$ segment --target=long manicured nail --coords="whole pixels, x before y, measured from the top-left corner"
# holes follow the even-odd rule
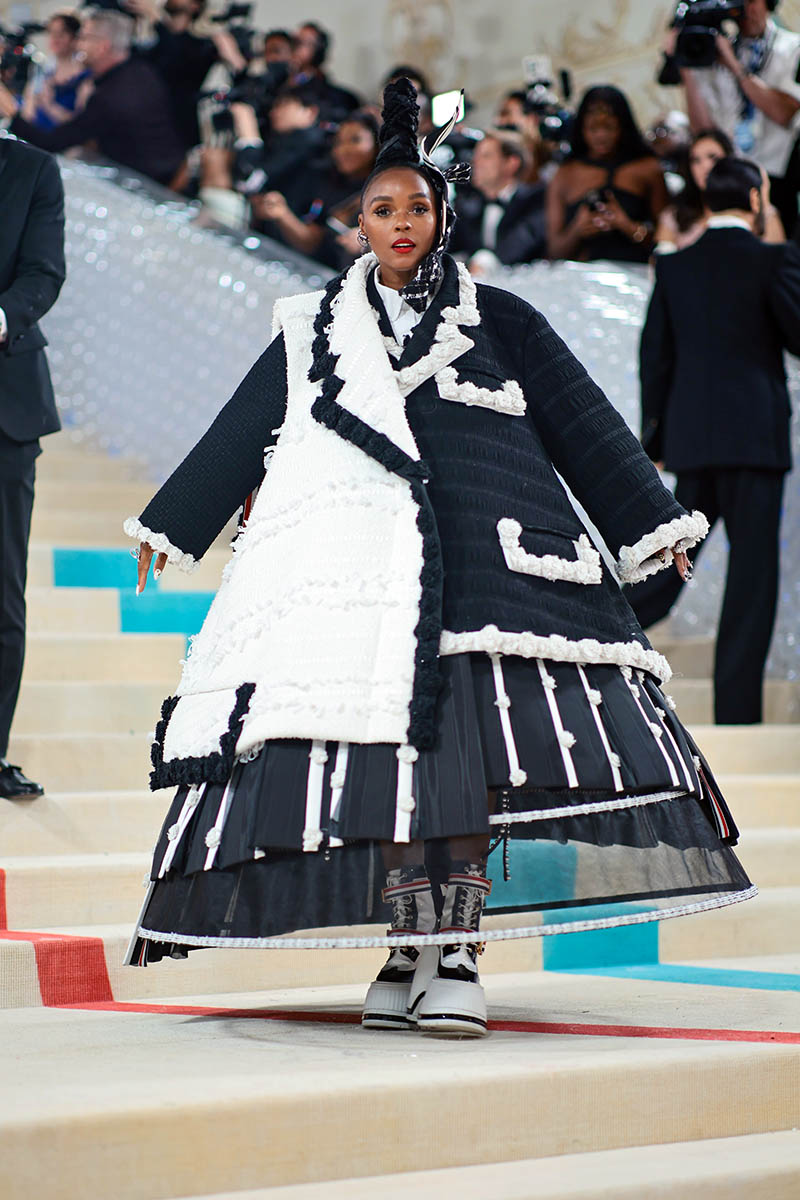
[[[138,596],[140,595],[142,591],[142,587],[141,586],[137,584],[136,591],[136,595]]]
[[[155,568],[154,573],[154,578],[156,581],[160,577],[162,573],[162,569]]]

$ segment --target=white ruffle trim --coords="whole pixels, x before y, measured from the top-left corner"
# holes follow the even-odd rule
[[[693,547],[708,534],[709,524],[703,512],[696,511],[660,525],[653,531],[643,536],[634,546],[621,546],[616,566],[618,577],[622,583],[636,583],[671,565],[672,559],[666,554],[662,562],[659,551],[674,549],[679,552]]]
[[[123,522],[123,529],[126,535],[142,543],[147,543],[157,553],[166,553],[168,562],[186,573],[192,573],[199,564],[192,555],[184,552],[170,542],[165,534],[155,532],[142,525],[138,518],[130,517]]]
[[[572,640],[558,634],[544,636],[528,632],[519,633],[499,630],[495,625],[488,625],[479,630],[456,633],[446,630],[442,632],[440,643],[440,655],[448,655],[480,651],[490,654],[517,655],[521,657],[595,665],[613,665],[646,670],[663,684],[671,678],[672,671],[665,657],[654,650],[645,648],[636,642],[620,643],[604,643],[588,638]]]
[[[525,550],[519,542],[524,527],[512,518],[503,517],[497,522],[497,532],[507,567],[512,571],[541,577],[551,581],[564,581],[588,585],[602,583],[602,568],[599,552],[593,547],[586,534],[581,534],[573,543],[577,556],[573,561],[553,554],[536,555]]]
[[[449,401],[462,403],[468,406],[480,406],[508,415],[521,416],[526,413],[526,401],[522,388],[516,380],[508,379],[497,389],[491,389],[480,386],[472,380],[459,380],[457,370],[451,365],[438,371],[435,376],[440,397]]]
[[[499,929],[483,927],[480,931],[480,943],[546,936],[563,933],[638,924],[715,909],[754,898],[759,893],[755,885],[747,889],[681,905],[601,918]],[[202,936],[152,930],[139,926],[134,937],[166,943],[173,943],[191,946],[270,949],[372,948],[396,946],[397,939],[388,936],[332,937],[303,937],[279,936],[254,938],[215,936]],[[415,946],[454,944],[465,944],[475,941],[475,932],[448,931],[444,933],[403,935],[403,944]],[[130,965],[131,958],[126,955],[125,964]]]

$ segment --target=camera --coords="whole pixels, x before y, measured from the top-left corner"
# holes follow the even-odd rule
[[[221,13],[211,16],[211,23],[226,25],[229,33],[234,39],[241,54],[248,61],[253,57],[252,46],[255,31],[249,24],[253,7],[253,3],[230,3],[227,8]]]
[[[744,6],[739,0],[679,0],[671,26],[679,30],[675,54],[676,67],[705,68],[713,66],[717,59],[716,38],[722,31],[723,23],[727,20],[735,20],[743,16]]]
[[[543,141],[551,143],[556,147],[565,146],[569,141],[571,129],[572,115],[562,104],[553,86],[553,73],[551,61],[547,56],[533,55],[522,59],[525,76],[525,93],[524,110],[537,116],[540,135]],[[570,72],[563,70],[559,72],[561,88],[564,100],[568,103],[572,93],[572,84]]]
[[[33,34],[44,32],[46,27],[37,23],[27,23],[20,27],[7,28],[0,25],[0,39],[2,43],[2,52],[0,56],[0,81],[15,95],[21,95],[28,81],[32,67],[39,57],[39,53],[29,40]]]

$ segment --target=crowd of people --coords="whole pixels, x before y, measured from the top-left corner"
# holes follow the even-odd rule
[[[213,217],[239,228],[253,228],[337,270],[359,255],[356,226],[361,190],[378,153],[379,107],[375,101],[334,82],[327,69],[331,35],[311,20],[293,30],[273,29],[262,35],[207,18],[205,0],[168,0],[161,10],[150,0],[124,0],[127,12],[104,9],[57,12],[48,21],[50,63],[18,89],[0,84],[0,112],[16,135],[53,152],[84,146],[203,202]],[[705,228],[704,178],[720,156],[744,155],[762,167],[772,193],[762,234],[770,243],[794,236],[800,183],[800,36],[778,25],[772,14],[778,0],[746,0],[738,19],[738,37],[717,36],[717,61],[712,67],[686,68],[676,56],[677,30],[666,38],[665,56],[684,92],[689,118],[675,113],[642,132],[625,95],[613,86],[590,87],[572,113],[544,82],[500,95],[489,125],[472,129],[468,113],[439,153],[443,166],[454,159],[472,162],[472,182],[455,196],[458,221],[450,249],[480,275],[498,263],[509,265],[547,259],[639,261],[692,244]],[[405,74],[418,90],[422,133],[434,130],[432,88],[413,65],[397,65],[381,84]]]

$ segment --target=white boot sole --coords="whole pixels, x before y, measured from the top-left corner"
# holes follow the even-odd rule
[[[481,1037],[487,1033],[487,1013],[484,989],[479,983],[437,978],[431,979],[419,1010],[417,1027],[420,1032],[434,1036]]]
[[[409,972],[409,979],[408,983],[374,981],[369,987],[364,1003],[362,1015],[362,1026],[375,1029],[408,1029],[414,1027],[406,1014],[412,983],[413,972]]]

